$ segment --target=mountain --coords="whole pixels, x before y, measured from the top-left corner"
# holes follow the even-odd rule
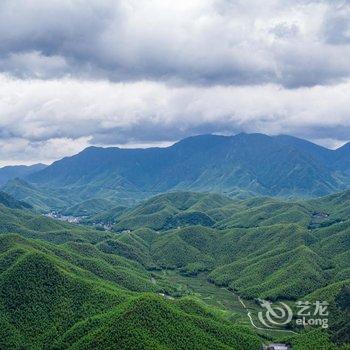
[[[22,165],[16,166],[7,166],[0,168],[0,186],[4,185],[4,184],[10,180],[17,178],[23,178],[35,172],[37,172],[44,169],[47,165],[38,163],[40,164],[36,164],[29,166]]]
[[[40,171],[28,175],[25,180],[41,193],[49,193],[50,200],[58,196],[66,204],[61,204],[67,208],[95,198],[111,201],[114,206],[130,206],[141,200],[162,192],[182,190],[215,192],[243,198],[255,194],[261,195],[290,197],[301,196],[321,196],[344,189],[350,184],[346,159],[349,149],[345,146],[338,150],[332,151],[307,141],[289,136],[278,136],[272,137],[261,134],[240,134],[233,136],[203,135],[188,138],[180,141],[172,146],[165,148],[131,149],[89,147],[77,155],[60,160]],[[7,183],[5,191],[16,196],[15,183]],[[53,207],[47,200],[42,203],[37,203],[39,207]],[[17,198],[26,200],[25,195]]]
[[[350,224],[348,212],[349,190],[317,199],[288,201],[274,198],[251,198],[243,200],[233,199],[215,194],[207,193],[174,192],[156,196],[130,209],[116,212],[114,230],[118,231],[118,236],[99,243],[99,250],[120,255],[138,262],[148,269],[168,271],[176,271],[189,280],[198,278],[198,284],[203,285],[203,277],[220,288],[227,288],[247,299],[263,298],[270,300],[326,300],[330,302],[332,315],[329,319],[331,328],[328,334],[313,329],[308,333],[293,337],[289,340],[298,349],[310,349],[322,347],[329,349],[342,348],[333,344],[330,339],[340,343],[348,342],[348,314],[344,311],[337,311],[336,299],[344,298],[340,292],[342,288],[350,288],[350,261],[349,257],[350,245],[349,236]],[[178,217],[191,217],[192,212],[201,217],[205,216],[211,219],[209,227],[201,221],[175,221],[175,225],[168,226],[167,223]]]
[[[153,296],[145,296],[108,313],[76,325],[62,340],[64,348],[85,349],[114,349],[117,343],[118,349],[191,349],[195,350],[210,349],[218,349],[247,350],[260,348],[261,340],[251,331],[245,327],[234,326],[227,321],[211,313],[192,302],[176,301],[168,302]],[[90,327],[91,322],[95,323],[95,328]]]
[[[113,208],[114,206],[113,202],[109,200],[101,198],[92,198],[94,199],[87,200],[80,203],[67,208],[63,211],[62,210],[62,214],[67,215],[71,215],[77,217],[96,215],[100,213]]]
[[[139,192],[148,195],[173,189],[186,189],[199,191],[210,190],[230,193],[241,189],[255,193],[270,195],[311,194],[320,195],[332,192],[339,186],[331,171],[307,153],[302,153],[297,149],[278,142],[273,138],[265,135],[257,134],[248,135],[241,134],[233,137],[205,135],[185,139],[170,147],[161,149],[156,148],[137,150],[132,150],[113,148],[104,149],[98,148],[89,148],[76,156],[64,159],[55,163],[46,169],[29,177],[28,180],[38,184],[52,186],[68,186],[75,189],[86,185],[92,195],[101,194],[101,189],[113,188],[117,191],[123,191],[127,193]]]
[[[210,226],[214,225],[215,221],[205,212],[208,208],[219,207],[231,203],[230,199],[216,194],[206,193],[173,192],[153,197],[153,198],[124,213],[120,217],[116,216],[114,220],[116,222],[115,229],[119,231],[138,228],[145,227],[157,230],[164,229],[169,229],[179,227],[195,225]]]
[[[300,152],[307,153],[312,157],[320,162],[325,165],[331,160],[337,158],[334,155],[334,151],[321,146],[315,144],[309,141],[299,138],[287,135],[278,135],[273,138],[280,143],[290,146],[299,150]]]
[[[336,156],[333,162],[334,162],[334,167],[345,173],[348,177],[350,174],[350,143],[348,143],[336,150]]]

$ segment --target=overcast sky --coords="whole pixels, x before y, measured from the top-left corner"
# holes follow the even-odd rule
[[[334,148],[350,140],[350,1],[274,0],[122,0],[0,0],[0,165],[49,162],[78,152],[89,145],[122,145],[126,147],[154,145],[166,146],[183,137],[205,133],[235,134],[242,131],[272,134],[292,134]]]

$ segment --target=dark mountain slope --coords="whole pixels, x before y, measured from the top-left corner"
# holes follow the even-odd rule
[[[335,159],[333,161],[333,167],[338,170],[344,172],[347,177],[350,176],[350,143],[348,143],[343,146],[337,149],[335,153],[336,153]]]
[[[328,166],[328,162],[333,160],[335,151],[326,148],[315,144],[309,141],[299,138],[287,135],[279,135],[274,137],[279,143],[287,145],[299,150],[304,153],[308,153],[310,156]]]

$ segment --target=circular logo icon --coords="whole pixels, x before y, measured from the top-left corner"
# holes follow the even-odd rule
[[[262,300],[261,305],[266,311],[259,311],[258,316],[259,320],[265,327],[272,328],[285,325],[291,322],[293,315],[291,308],[286,304],[282,302],[277,303],[274,304],[268,301]]]

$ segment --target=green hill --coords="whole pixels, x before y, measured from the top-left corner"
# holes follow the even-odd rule
[[[287,338],[298,349],[312,349],[322,343],[330,349],[348,342],[348,287],[350,279],[349,231],[350,221],[346,216],[346,192],[310,201],[289,201],[267,198],[232,199],[215,194],[205,193],[174,192],[159,195],[132,208],[117,207],[87,218],[86,223],[100,215],[101,220],[112,220],[116,223],[112,231],[95,230],[92,226],[74,225],[45,217],[22,207],[15,209],[1,204],[0,210],[0,348],[21,349],[107,349],[117,346],[122,349],[259,349],[262,342],[285,340],[285,336],[254,329],[239,301],[234,302],[238,295],[246,300],[252,314],[257,309],[253,299],[262,298],[273,300],[330,300],[330,330],[321,333],[316,329],[306,329],[304,333]],[[338,213],[341,220],[321,224]],[[229,299],[221,299],[223,291],[229,294]]]
[[[251,298],[257,297],[268,299],[296,299],[301,296],[318,288],[325,286],[329,280],[326,270],[331,267],[330,263],[305,246],[299,246],[298,248],[286,252],[277,250],[248,259],[240,259],[236,262],[215,269],[209,276],[212,281],[221,285],[229,286],[231,289],[236,290],[242,295]]]
[[[235,326],[217,317],[195,304],[189,310],[188,305],[184,309],[181,301],[169,301],[153,296],[146,295],[139,298],[113,311],[98,317],[93,318],[79,324],[66,334],[61,341],[65,348],[84,349],[101,349],[114,348],[117,343],[118,349],[216,349],[233,349],[242,350],[259,349],[260,341],[253,332],[244,327]]]
[[[111,288],[107,289],[100,284],[73,274],[65,269],[65,265],[60,265],[50,255],[41,253],[25,241],[19,240],[12,236],[8,236],[0,240],[1,253],[0,258],[1,271],[0,276],[0,319],[2,336],[0,342],[2,348],[23,348],[27,347],[40,349],[45,344],[53,344],[59,335],[81,320],[92,314],[105,311],[125,300],[124,296]]]
[[[157,196],[135,207],[134,209],[127,211],[119,217],[115,226],[115,230],[120,231],[140,228],[145,227],[157,230],[176,228],[180,226],[200,225],[205,226],[213,226],[216,222],[210,215],[210,210],[214,208],[222,207],[232,202],[230,199],[216,194],[204,193],[174,192]]]
[[[44,212],[48,212],[52,210],[60,210],[68,206],[72,201],[67,191],[61,190],[58,191],[53,189],[41,188],[25,181],[21,179],[14,179],[7,182],[2,188],[3,191],[9,194],[18,200],[23,201],[29,204],[38,210]]]
[[[202,193],[175,192],[157,196],[121,214],[117,220],[115,230],[122,233],[105,243],[100,243],[103,247],[141,263],[147,268],[178,269],[183,273],[195,274],[204,271],[210,272],[209,278],[212,282],[229,287],[250,298],[259,297],[274,299],[296,299],[328,284],[350,278],[350,263],[348,231],[350,221],[336,222],[325,227],[311,226],[320,207],[332,208],[336,212],[335,204],[342,205],[346,192],[310,201],[288,201],[266,198],[257,198],[245,200],[235,200],[217,195]],[[195,210],[203,218],[210,218],[210,221],[181,221],[177,219],[191,217]]]
[[[48,348],[53,349],[62,348],[90,349],[95,348],[106,349],[118,344],[118,348],[123,349],[150,348],[167,348],[172,349],[189,348],[253,349],[258,347],[261,340],[250,330],[227,321],[193,302],[191,307],[185,306],[182,300],[174,301],[155,295],[146,295],[129,292],[142,290],[155,291],[160,288],[142,276],[142,268],[120,257],[99,252],[94,246],[79,243],[67,244],[61,247],[46,243],[28,240],[12,235],[0,236],[0,302],[1,348]],[[125,266],[124,274],[120,275]]]
[[[58,221],[39,215],[27,210],[13,209],[0,205],[0,235],[4,233],[16,233],[29,238],[34,238],[57,243],[63,243],[69,241],[92,242],[97,242],[106,239],[111,236],[108,232],[97,231],[91,228],[73,225],[63,221]]]

